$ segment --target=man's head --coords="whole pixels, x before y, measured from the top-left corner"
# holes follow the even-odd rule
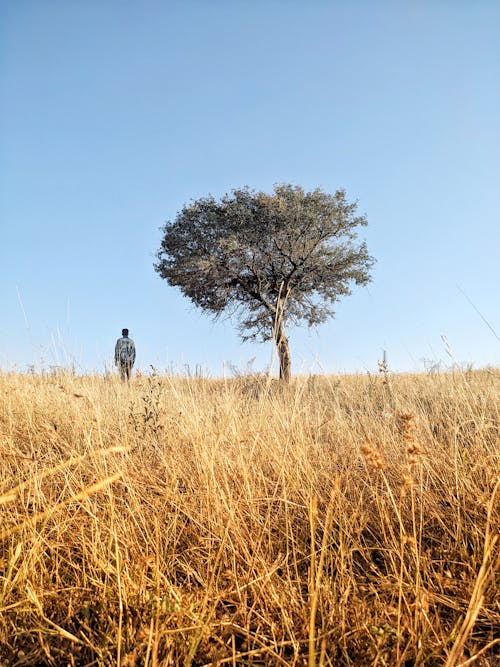
[[[122,336],[127,337],[128,337],[129,331],[129,330],[125,328],[123,329],[122,330]]]

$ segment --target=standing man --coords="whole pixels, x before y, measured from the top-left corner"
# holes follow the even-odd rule
[[[135,342],[127,336],[129,332],[126,328],[122,330],[122,337],[117,340],[115,347],[115,365],[119,367],[120,375],[121,379],[129,381],[133,365],[134,365],[136,355]]]

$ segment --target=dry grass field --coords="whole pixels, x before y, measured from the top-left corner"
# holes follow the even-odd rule
[[[133,379],[129,387],[113,377],[0,374],[0,665],[156,666],[245,665],[371,666],[500,665],[500,442],[499,438],[500,370],[483,371],[383,378],[376,376],[296,378],[287,390],[262,377],[216,380],[146,376]]]

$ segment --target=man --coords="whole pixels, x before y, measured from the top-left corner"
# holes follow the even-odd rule
[[[121,379],[129,381],[132,368],[135,362],[136,352],[134,341],[128,337],[129,331],[125,327],[122,331],[122,337],[117,340],[115,347],[115,365],[119,367],[120,375]]]

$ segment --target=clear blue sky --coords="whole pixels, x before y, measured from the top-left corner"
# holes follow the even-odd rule
[[[217,197],[242,184],[269,192],[277,181],[334,191],[342,186],[370,223],[362,233],[377,260],[371,285],[339,303],[336,318],[314,331],[290,330],[293,372],[374,372],[384,348],[393,371],[421,370],[430,363],[452,364],[442,334],[456,362],[500,366],[500,3],[495,0],[342,1],[244,0],[122,1],[0,0],[0,263],[0,367],[6,370],[74,363],[81,372],[111,365],[115,340],[127,326],[136,342],[140,368],[198,366],[218,376],[224,364],[242,368],[255,356],[254,370],[264,370],[272,358],[272,346],[240,343],[232,323],[215,323],[160,279],[152,267],[161,236],[160,227],[188,201],[210,193]]]

